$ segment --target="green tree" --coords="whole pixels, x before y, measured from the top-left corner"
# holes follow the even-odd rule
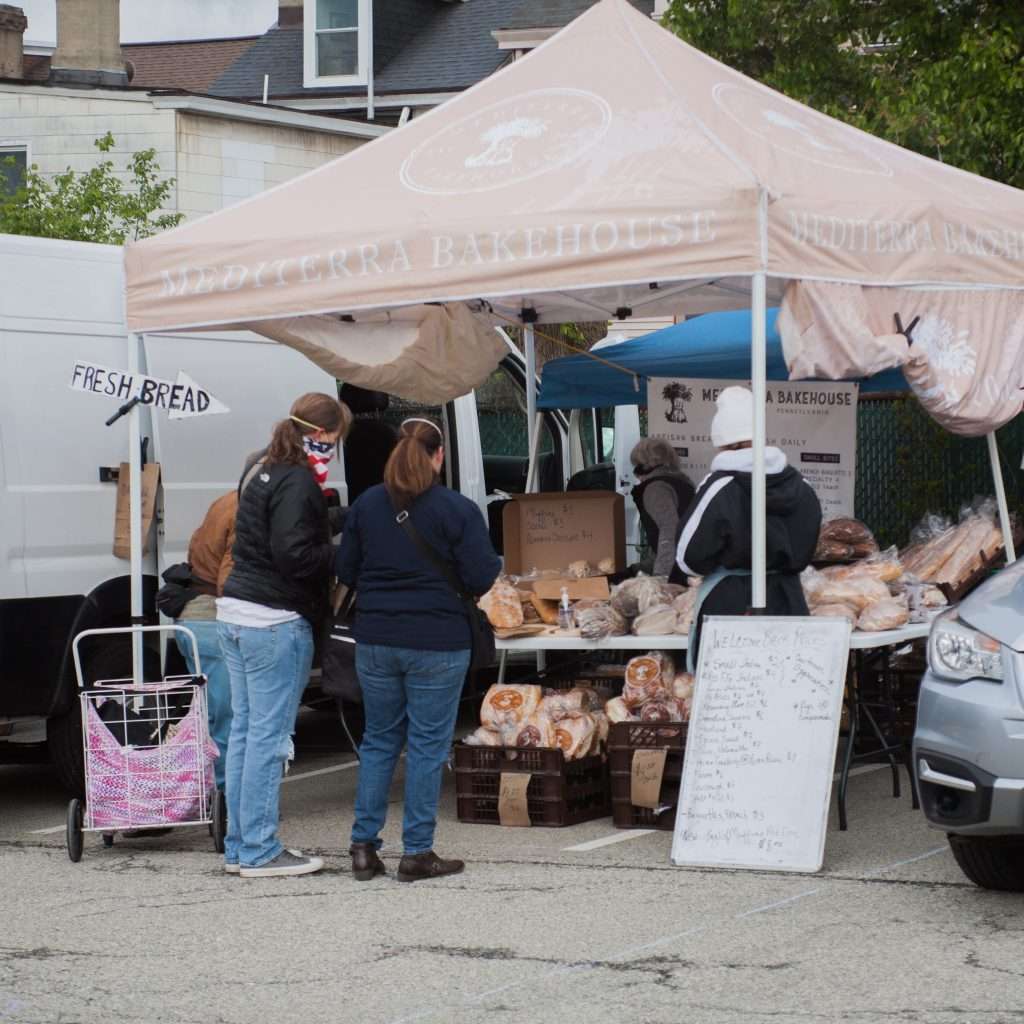
[[[22,184],[9,198],[0,198],[0,232],[4,233],[114,244],[144,238],[180,223],[184,215],[179,213],[157,213],[170,195],[175,179],[160,179],[155,150],[149,149],[133,153],[128,163],[129,179],[127,186],[115,173],[113,161],[106,158],[88,171],[77,173],[70,168],[48,180],[34,165],[26,171]],[[93,142],[101,153],[110,153],[116,142],[110,132]]]
[[[922,154],[1017,187],[1024,186],[1024,5],[1018,0],[673,0],[665,19],[666,25],[697,48],[799,101]]]

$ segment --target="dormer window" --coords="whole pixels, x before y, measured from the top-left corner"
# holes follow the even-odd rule
[[[304,0],[304,85],[308,88],[312,87],[362,85],[367,83],[368,57],[371,13],[370,8],[371,0]]]

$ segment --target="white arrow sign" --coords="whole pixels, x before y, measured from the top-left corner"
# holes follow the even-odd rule
[[[125,402],[138,396],[142,404],[167,411],[170,419],[177,419],[230,412],[229,408],[180,370],[174,382],[84,362],[75,362],[69,388]]]

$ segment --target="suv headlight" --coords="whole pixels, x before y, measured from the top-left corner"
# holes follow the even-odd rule
[[[951,610],[941,615],[934,623],[929,637],[928,654],[929,664],[934,674],[945,679],[963,681],[978,678],[1003,681],[1004,673],[1001,646],[997,640],[972,628],[959,620],[956,610]]]

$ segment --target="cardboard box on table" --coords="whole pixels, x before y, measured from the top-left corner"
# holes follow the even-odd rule
[[[535,570],[567,570],[571,562],[586,561],[594,570],[603,559],[613,558],[616,573],[626,569],[624,498],[615,492],[582,491],[528,494],[515,496],[503,509],[503,525],[505,572],[514,575],[526,575]],[[571,600],[608,598],[607,577],[596,576],[580,579],[565,577],[548,577],[520,585],[530,586],[539,598],[558,600],[562,587],[567,587]]]

